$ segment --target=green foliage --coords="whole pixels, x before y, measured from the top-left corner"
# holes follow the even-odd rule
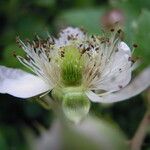
[[[62,26],[77,26],[82,28],[90,34],[99,34],[101,32],[100,23],[100,19],[104,11],[104,8],[106,7],[100,7],[93,9],[94,8],[77,9],[73,9],[68,11],[64,11],[57,19],[55,23],[59,28]]]
[[[143,10],[137,21],[137,27],[135,29],[135,41],[137,41],[138,45],[138,47],[136,51],[135,50],[135,54],[140,56],[142,60],[145,65],[149,65],[150,63],[150,51],[149,47],[150,37],[150,19],[147,18],[150,18],[150,11],[146,10]]]
[[[1,64],[1,65],[5,65],[11,67],[21,67],[22,69],[23,65],[21,65],[14,55],[14,54],[23,55],[24,55],[24,54],[23,50],[18,47],[17,44],[12,44],[8,45],[4,50],[3,57]]]
[[[0,133],[0,149],[7,150],[8,148],[7,144],[4,137],[3,136],[1,132]]]

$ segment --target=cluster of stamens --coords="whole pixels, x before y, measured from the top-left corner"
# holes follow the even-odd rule
[[[107,78],[107,74],[105,77],[102,74],[106,66],[113,61],[112,58],[113,55],[118,52],[117,46],[120,41],[120,34],[121,36],[122,32],[120,29],[116,31],[115,29],[111,29],[110,35],[108,37],[107,35],[101,36],[95,36],[93,35],[89,36],[84,33],[80,38],[80,35],[78,33],[73,35],[74,34],[64,33],[63,32],[60,34],[64,34],[64,42],[61,38],[62,41],[55,39],[51,37],[48,38],[43,40],[37,36],[35,41],[31,42],[28,40],[24,43],[18,38],[17,37],[17,41],[19,44],[24,50],[26,54],[26,57],[18,56],[17,57],[21,63],[28,67],[29,68],[36,74],[41,77],[45,80],[54,85],[59,84],[62,74],[62,67],[60,64],[62,58],[63,61],[66,56],[66,49],[68,49],[68,46],[75,48],[78,52],[76,53],[80,53],[80,58],[76,58],[79,59],[83,59],[84,63],[81,61],[84,64],[75,64],[76,67],[80,67],[80,69],[82,65],[82,80],[81,84],[86,87],[88,87],[94,89],[95,85],[99,85],[104,80]],[[112,70],[115,72],[121,73],[126,70],[124,70],[124,66],[118,70]],[[132,62],[133,65],[134,61],[135,60],[133,60],[130,55],[127,60]],[[68,64],[72,61],[68,59]],[[122,85],[118,85],[120,89],[121,87],[122,89]],[[58,44],[61,43],[60,45]],[[113,76],[112,79],[113,81]]]

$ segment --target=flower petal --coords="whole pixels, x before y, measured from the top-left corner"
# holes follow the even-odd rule
[[[122,42],[119,43],[118,48],[119,51],[122,51],[128,54],[129,55],[131,55],[131,51],[127,44],[126,43],[122,41]]]
[[[109,103],[116,102],[131,98],[132,97],[137,95],[141,92],[148,88],[150,85],[150,67],[146,68],[139,76],[134,79],[133,80],[131,83],[121,90],[120,91],[108,94],[105,95],[101,97],[96,94],[93,92],[92,91],[86,92],[86,94],[89,98],[91,101],[96,102]]]
[[[51,89],[42,79],[37,76],[30,74],[18,69],[14,69],[2,66],[0,66],[0,93],[6,93],[12,95],[16,97],[23,98],[27,98],[35,96],[45,92]]]
[[[60,32],[60,36],[58,40],[57,38],[55,41],[55,43],[57,47],[61,47],[64,46],[69,45],[71,40],[79,40],[84,38],[85,36],[85,35],[79,28],[67,27],[67,28],[63,30]]]
[[[110,60],[103,71],[101,77],[101,81],[97,86],[97,88],[102,89],[108,91],[117,91],[124,87],[130,82],[131,78],[131,70],[132,72],[131,66],[131,62],[129,58],[131,57],[131,53],[130,49],[124,42],[120,42],[118,45],[118,47],[117,51],[113,52],[113,53],[110,58]]]

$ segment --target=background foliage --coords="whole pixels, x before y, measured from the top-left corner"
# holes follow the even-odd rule
[[[53,35],[57,35],[58,30],[66,26],[75,26],[84,28],[89,34],[98,34],[102,32],[102,18],[107,11],[120,9],[123,14],[123,26],[125,33],[125,41],[127,41],[132,48],[132,43],[137,43],[139,47],[135,50],[134,55],[140,57],[142,64],[139,70],[150,64],[150,52],[149,48],[150,34],[150,0],[112,0],[108,1],[102,0],[32,0],[29,1],[25,0],[0,0],[0,64],[11,67],[23,67],[13,56],[13,50],[20,54],[23,53],[15,42],[15,38],[18,36],[22,39],[28,38],[33,39],[36,34],[45,37],[48,32]],[[44,109],[38,104],[34,102],[21,100],[8,95],[0,95],[0,150],[27,150],[28,146],[26,143],[26,138],[24,132],[26,127],[34,131],[35,134],[39,134],[38,130],[35,123],[39,123],[46,127],[50,126],[53,119],[53,113]],[[146,95],[140,95],[130,100],[112,105],[106,106],[96,104],[92,104],[91,113],[100,118],[104,118],[110,121],[110,124],[113,124],[112,121],[116,122],[130,140],[133,135],[139,123],[142,118],[147,106],[147,103],[145,99]],[[145,143],[142,149],[149,150],[150,148],[150,136],[148,135],[145,140]]]

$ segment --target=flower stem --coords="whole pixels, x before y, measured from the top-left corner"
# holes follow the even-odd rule
[[[141,150],[143,142],[145,138],[147,133],[148,127],[150,124],[150,110],[147,110],[138,128],[134,136],[131,141],[131,150]]]
[[[61,103],[58,101],[53,99],[48,95],[47,95],[43,97],[43,101],[47,104],[49,105],[49,109],[50,107],[56,117],[64,123],[66,119],[64,115],[63,111],[61,107]]]

